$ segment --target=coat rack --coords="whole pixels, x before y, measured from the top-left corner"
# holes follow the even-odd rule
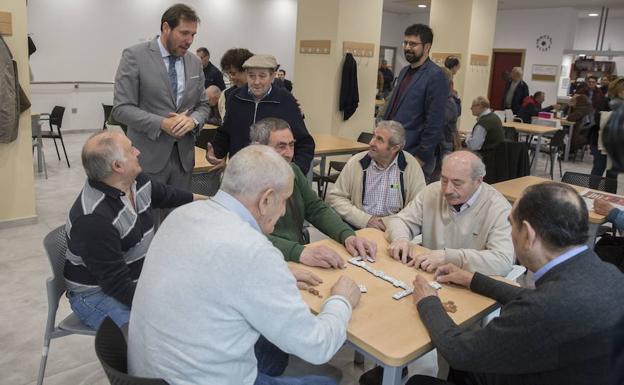
[[[6,36],[11,36],[12,34],[12,17],[11,13],[7,12],[0,11],[0,34]]]
[[[303,54],[329,54],[331,47],[331,40],[300,40],[300,45],[299,52]]]
[[[343,44],[343,55],[347,53],[351,53],[355,57],[373,57],[375,49],[375,44],[371,43],[362,43],[358,42],[344,41]]]

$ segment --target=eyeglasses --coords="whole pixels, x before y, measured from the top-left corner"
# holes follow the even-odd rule
[[[403,43],[402,43],[404,47],[414,48],[419,45],[424,45],[424,43],[420,42],[407,41],[403,41]]]

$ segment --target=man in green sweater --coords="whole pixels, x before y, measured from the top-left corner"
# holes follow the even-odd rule
[[[287,202],[285,215],[280,218],[269,238],[274,245],[282,252],[286,260],[298,262],[305,265],[329,268],[345,268],[345,261],[334,250],[322,245],[303,248],[306,241],[303,236],[303,223],[305,219],[317,229],[343,245],[351,255],[375,257],[377,248],[375,243],[356,235],[352,228],[345,223],[334,211],[325,204],[312,189],[306,177],[292,161],[294,153],[294,145],[295,141],[288,123],[281,119],[273,118],[266,118],[250,126],[250,142],[271,146],[285,159],[291,164],[295,175],[293,194]]]

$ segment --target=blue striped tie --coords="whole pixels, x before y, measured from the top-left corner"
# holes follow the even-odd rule
[[[176,60],[177,62],[177,57],[176,57],[172,55],[168,56],[169,60],[169,64],[168,75],[175,103],[177,104],[177,86],[178,88],[177,72],[175,66]]]

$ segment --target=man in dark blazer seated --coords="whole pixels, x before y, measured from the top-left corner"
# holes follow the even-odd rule
[[[445,110],[449,89],[448,82],[441,68],[429,59],[429,54],[433,40],[433,32],[429,26],[422,24],[414,24],[405,29],[403,45],[405,58],[410,64],[401,70],[396,84],[389,99],[383,120],[392,120],[400,122],[406,130],[406,142],[404,150],[416,157],[422,167],[426,180],[429,180],[435,166],[435,150],[443,138],[445,119]]]
[[[200,60],[188,50],[192,43],[196,32],[199,19],[194,10],[183,4],[176,4],[165,11],[161,19],[161,35],[150,41],[124,49],[115,79],[113,119],[128,126],[127,136],[141,153],[139,160],[144,171],[152,180],[188,190],[194,165],[194,141],[193,130],[202,127],[209,114],[209,108],[204,90],[204,76]],[[165,219],[160,212],[160,219]],[[155,220],[159,218],[155,212]]]
[[[609,351],[613,328],[624,313],[624,281],[621,274],[614,266],[604,263],[586,246],[588,227],[588,213],[585,203],[576,191],[568,185],[552,182],[547,182],[527,188],[520,199],[515,203],[509,218],[512,226],[512,238],[518,261],[534,273],[535,290],[510,285],[477,273],[470,273],[450,264],[440,266],[436,272],[436,280],[442,284],[453,283],[494,299],[502,305],[501,314],[482,329],[468,330],[458,327],[445,311],[437,294],[422,276],[417,276],[414,282],[413,301],[434,345],[451,366],[449,381],[458,384],[607,384],[609,372]],[[408,381],[408,385],[446,383],[416,375]]]
[[[523,100],[529,95],[528,85],[522,80],[523,76],[523,71],[521,67],[514,67],[511,72],[511,77],[507,82],[503,94],[503,99],[502,104],[504,109],[511,109],[514,115],[517,115],[522,105]]]

